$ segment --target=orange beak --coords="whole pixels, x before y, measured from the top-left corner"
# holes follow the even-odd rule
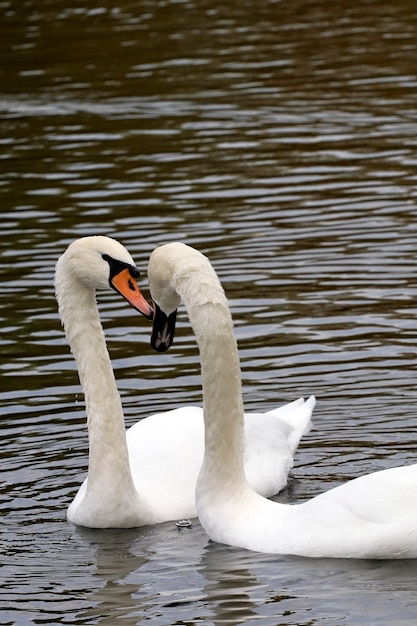
[[[147,319],[152,320],[153,318],[153,309],[143,296],[140,290],[136,280],[131,274],[128,268],[125,268],[111,278],[110,282],[113,288],[123,296],[131,306],[144,315]]]

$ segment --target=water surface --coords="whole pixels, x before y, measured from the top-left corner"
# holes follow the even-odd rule
[[[156,245],[179,239],[208,254],[229,296],[239,344],[246,409],[262,411],[312,392],[318,397],[313,430],[302,441],[287,491],[278,497],[285,502],[300,501],[362,473],[413,462],[417,452],[415,380],[416,362],[416,309],[415,260],[417,213],[415,202],[417,117],[416,68],[417,19],[413,3],[301,1],[230,2],[221,7],[208,2],[149,1],[109,3],[20,2],[1,1],[2,35],[0,39],[1,255],[0,267],[2,463],[0,624],[49,624],[239,624],[255,620],[263,626],[322,624],[414,624],[416,564],[315,560],[255,554],[210,543],[198,523],[180,533],[173,523],[126,531],[97,531],[75,528],[65,520],[65,511],[85,474],[88,448],[83,400],[75,368],[57,316],[52,279],[56,260],[73,238],[91,234],[113,235],[127,246],[145,275],[148,256]],[[176,344],[166,355],[154,355],[149,346],[149,325],[113,293],[99,294],[100,309],[128,425],[154,411],[201,401],[198,354],[185,312],[181,308]]]

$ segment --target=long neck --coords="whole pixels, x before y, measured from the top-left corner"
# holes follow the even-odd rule
[[[245,481],[243,466],[243,409],[241,387],[241,374],[236,341],[233,329],[233,324],[225,294],[213,269],[206,267],[202,273],[197,268],[177,280],[176,289],[186,306],[199,348],[201,364],[203,392],[205,431],[205,455],[201,475],[206,483],[214,485],[221,481],[222,489],[234,490]]]
[[[80,380],[84,391],[88,421],[89,447],[88,492],[105,493],[110,484],[115,485],[115,481],[123,485],[123,490],[134,489],[129,467],[123,412],[96,304],[94,290],[84,286],[70,274],[57,271],[57,297],[59,309],[67,338],[77,364]]]

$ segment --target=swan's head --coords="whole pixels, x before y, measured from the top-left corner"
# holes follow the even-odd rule
[[[93,289],[105,289],[109,286],[124,297],[130,305],[149,319],[153,319],[153,310],[140,291],[137,282],[140,273],[131,256],[124,246],[114,239],[104,236],[91,236],[81,238],[71,243],[65,252],[57,262],[55,283],[58,291],[61,283],[71,276],[84,286]]]
[[[197,250],[183,243],[175,242],[157,248],[152,252],[148,266],[148,275],[151,294],[154,304],[154,319],[151,344],[157,352],[164,352],[171,346],[174,336],[177,309],[181,300],[185,303],[198,345],[203,338],[211,337],[215,335],[228,337],[233,336],[233,324],[226,296],[218,277],[208,258]]]
[[[176,277],[178,273],[178,265],[181,259],[185,257],[191,248],[181,243],[175,242],[158,247],[151,254],[148,265],[148,276],[151,295],[154,305],[154,317],[151,344],[154,349],[159,352],[165,352],[172,344],[174,338],[177,308],[182,300],[176,290]]]

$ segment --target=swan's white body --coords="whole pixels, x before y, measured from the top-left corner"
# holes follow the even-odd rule
[[[134,268],[134,263],[126,249],[114,240],[104,237],[86,237],[72,243],[57,263],[55,284],[59,309],[71,349],[76,360],[85,398],[88,421],[89,443],[89,464],[88,475],[68,509],[67,516],[72,523],[90,527],[132,527],[196,516],[195,488],[204,453],[204,429],[202,408],[187,407],[153,415],[138,422],[126,432],[122,408],[95,301],[95,290],[109,288],[109,263],[103,256]],[[255,489],[267,496],[274,494],[285,486],[296,448],[303,433],[308,430],[315,400],[306,401],[300,400],[265,414],[248,414],[245,420],[248,443],[244,454],[248,478]],[[121,294],[130,301],[132,281],[128,275],[128,291]]]
[[[289,505],[273,502],[255,493],[245,479],[243,464],[244,435],[239,362],[228,304],[214,271],[205,257],[188,246],[174,243],[155,250],[152,255],[148,272],[152,297],[161,309],[169,314],[180,296],[186,305],[199,347],[202,371],[205,419],[205,452],[203,465],[197,483],[197,512],[203,528],[214,541],[257,551],[314,557],[367,558],[385,559],[402,558],[417,558],[417,465],[395,468],[363,476],[301,504]],[[197,288],[199,284],[199,298],[192,297]]]

